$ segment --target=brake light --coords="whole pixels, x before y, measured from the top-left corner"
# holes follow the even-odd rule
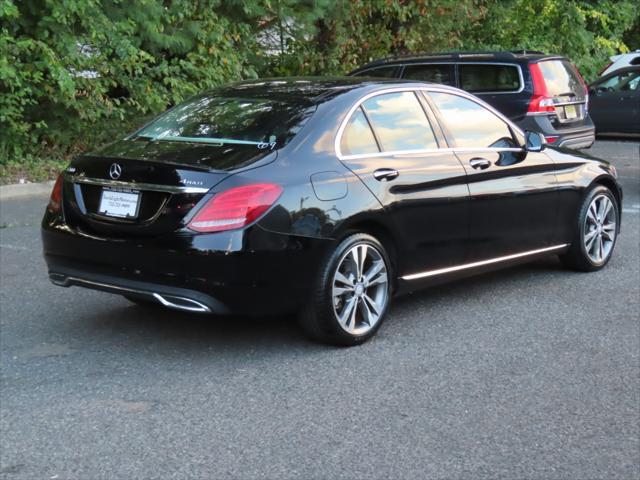
[[[253,222],[261,216],[272,206],[282,193],[282,187],[275,184],[265,183],[261,184],[253,184],[232,188],[216,195],[203,206],[189,223],[188,228],[200,232],[216,232],[240,228]]]
[[[550,96],[541,70],[538,64],[534,63],[530,65],[530,70],[533,83],[533,94],[529,103],[528,113],[555,113],[555,109],[552,98]]]
[[[56,213],[61,210],[62,192],[63,179],[63,175],[59,174],[53,187],[49,201],[48,208],[51,212]]]
[[[553,136],[545,136],[545,139],[548,144],[551,144],[556,142],[559,138],[559,136],[557,135]]]

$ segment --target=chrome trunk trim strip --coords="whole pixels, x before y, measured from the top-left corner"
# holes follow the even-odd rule
[[[211,189],[203,187],[177,186],[164,185],[144,183],[119,181],[78,176],[68,176],[67,178],[74,183],[80,183],[115,188],[124,188],[136,190],[142,190],[172,193],[206,193]]]

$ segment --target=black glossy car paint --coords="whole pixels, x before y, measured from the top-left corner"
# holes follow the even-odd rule
[[[271,313],[297,309],[306,299],[322,260],[347,232],[360,231],[372,234],[384,244],[392,256],[395,289],[398,294],[428,285],[534,258],[538,255],[410,280],[403,278],[419,272],[430,271],[571,242],[570,225],[587,188],[595,182],[606,183],[619,197],[621,193],[609,163],[573,151],[549,148],[537,153],[516,149],[512,152],[463,151],[447,147],[445,130],[440,131],[440,150],[418,154],[385,155],[339,160],[335,146],[336,135],[352,106],[364,96],[394,88],[414,90],[443,87],[419,83],[352,79],[331,79],[281,80],[273,84],[279,95],[307,95],[316,108],[302,129],[286,145],[267,152],[238,149],[227,154],[238,162],[223,169],[207,167],[208,159],[220,148],[184,143],[167,144],[127,139],[98,152],[75,159],[64,176],[62,213],[46,212],[42,224],[44,255],[54,282],[69,285],[81,278],[84,286],[122,293],[116,287],[194,297],[218,313]],[[122,166],[122,182],[202,188],[206,193],[173,193],[156,200],[157,210],[149,221],[128,221],[102,217],[83,210],[80,179],[92,177],[109,181],[109,166],[116,161]],[[232,187],[267,181],[282,185],[283,191],[276,203],[261,219],[245,228],[215,233],[197,233],[186,227],[190,219],[211,197]],[[371,172],[388,166],[400,172],[396,180],[375,181]],[[488,156],[494,166],[479,172],[468,167],[469,157]],[[270,81],[238,84],[246,94],[252,87],[268,94]],[[508,166],[499,166],[504,155],[512,155]]]

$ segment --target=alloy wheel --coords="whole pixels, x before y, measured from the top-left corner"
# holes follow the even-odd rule
[[[583,241],[587,255],[594,264],[600,264],[604,263],[611,253],[615,240],[617,215],[613,203],[610,198],[606,195],[601,194],[594,197],[589,206],[585,220],[583,234]]]
[[[388,278],[388,271],[382,254],[372,245],[365,243],[358,243],[350,248],[341,258],[333,278],[332,296],[334,312],[337,320],[342,329],[353,335],[361,335],[366,333],[376,325],[385,311],[389,297]]]

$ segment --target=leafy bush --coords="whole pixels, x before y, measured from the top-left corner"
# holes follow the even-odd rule
[[[475,49],[538,49],[570,56],[587,78],[593,78],[611,54],[639,47],[622,41],[638,42],[639,16],[635,0],[198,0],[0,0],[0,164],[23,162],[30,165],[40,158],[62,159],[118,137],[151,116],[191,95],[223,83],[257,76],[342,74],[365,62],[394,53]]]

